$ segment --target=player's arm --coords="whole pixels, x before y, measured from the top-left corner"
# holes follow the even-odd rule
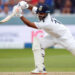
[[[20,18],[26,25],[30,27],[35,28],[37,29],[36,25],[32,22],[31,22],[23,16],[20,17]]]
[[[29,4],[29,5],[28,9],[32,11],[33,7],[33,6]]]
[[[16,14],[16,16],[20,17],[20,18],[26,25],[30,27],[35,28],[37,29],[36,25],[32,22],[31,22],[23,16],[22,11],[22,9],[26,9],[33,10],[33,6],[32,6],[28,4],[26,3],[28,2],[22,1],[17,5],[21,6],[19,7],[15,10],[14,11]],[[17,10],[19,11],[16,11]]]

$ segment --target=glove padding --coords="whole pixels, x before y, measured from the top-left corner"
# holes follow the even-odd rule
[[[19,17],[23,16],[21,7],[17,5],[15,7],[14,5],[13,12],[14,14],[15,12],[15,16]]]
[[[22,1],[18,3],[18,7],[19,5],[22,9],[26,9],[30,6],[29,5],[27,2],[23,1]]]

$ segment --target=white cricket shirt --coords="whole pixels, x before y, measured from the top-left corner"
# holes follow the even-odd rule
[[[35,24],[38,29],[42,29],[48,33],[49,34],[55,37],[59,37],[63,35],[68,29],[62,24],[57,21],[56,19],[51,17],[50,12],[46,18],[45,19],[43,23],[43,21],[35,22],[34,21]],[[36,13],[37,9],[37,7],[33,7],[33,11],[32,9],[33,13]]]

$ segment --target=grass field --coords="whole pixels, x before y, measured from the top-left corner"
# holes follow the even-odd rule
[[[0,50],[0,72],[29,72],[34,69],[34,63],[33,54],[31,49],[24,49],[22,50],[18,49],[12,50],[14,49],[9,49],[7,50]],[[47,49],[46,51],[45,62],[46,68],[48,72],[75,72],[75,58],[74,55],[73,57],[71,53],[65,50],[55,49]]]

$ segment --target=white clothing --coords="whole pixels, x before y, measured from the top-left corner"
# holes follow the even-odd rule
[[[55,19],[56,19],[51,17],[50,14],[48,14],[44,21],[34,22],[36,26],[38,29],[42,29],[49,34],[44,38],[42,40],[40,40],[40,42],[42,45],[41,45],[43,48],[46,48],[51,46],[55,44],[59,44],[61,45],[68,50],[72,52],[72,51],[75,52],[75,39],[73,37],[71,33],[68,28],[66,28],[67,27],[60,23],[60,22]],[[33,8],[33,11],[35,14],[36,10],[37,10],[36,7]],[[44,45],[44,46],[43,46]]]

